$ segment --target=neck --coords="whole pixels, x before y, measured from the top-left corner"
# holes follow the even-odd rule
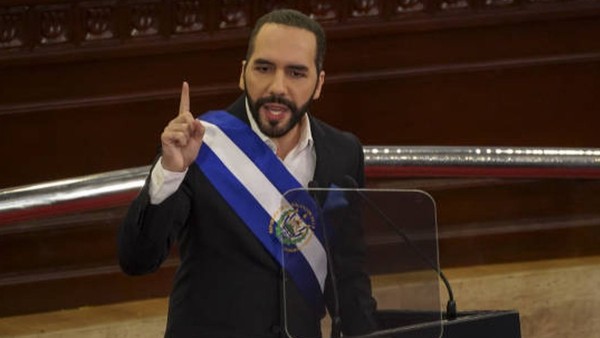
[[[270,139],[276,144],[277,150],[276,154],[279,158],[283,160],[289,153],[298,143],[300,138],[301,132],[303,125],[305,119],[303,118],[287,133],[280,137]]]

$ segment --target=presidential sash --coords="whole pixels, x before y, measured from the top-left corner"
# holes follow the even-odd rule
[[[249,126],[231,114],[224,111],[211,111],[199,117],[205,127],[203,144],[195,161],[197,165],[221,195],[271,255],[287,272],[304,297],[318,315],[323,316],[325,312],[323,296],[327,267],[327,261],[323,235],[319,225],[316,205],[313,200],[272,151]],[[293,189],[292,195],[285,193]]]

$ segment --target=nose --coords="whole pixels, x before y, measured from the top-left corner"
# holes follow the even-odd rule
[[[277,96],[285,96],[286,92],[285,72],[278,70],[273,74],[269,87],[269,94]]]

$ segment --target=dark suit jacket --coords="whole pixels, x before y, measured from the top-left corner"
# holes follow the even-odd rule
[[[282,304],[282,269],[219,194],[195,164],[191,165],[181,186],[174,194],[158,205],[149,204],[148,183],[131,205],[119,233],[119,259],[123,271],[132,276],[156,271],[168,255],[173,241],[178,243],[181,262],[176,274],[170,300],[166,337],[278,337],[283,335]],[[363,271],[364,253],[360,227],[340,229],[340,237],[333,251],[342,325],[346,334],[357,334],[372,330],[374,325],[371,317],[375,304],[371,296],[370,281]],[[363,185],[363,159],[362,146],[353,135],[339,131],[311,117],[310,120],[317,158],[314,180],[322,187],[329,187],[333,182],[341,187],[347,174]],[[288,316],[288,325],[300,337],[320,337],[320,320],[306,305],[292,283],[284,283],[293,286],[286,291],[288,308],[293,307],[294,316]],[[243,96],[227,110],[248,124]],[[331,312],[334,304],[331,282],[328,277],[326,289],[326,300]]]

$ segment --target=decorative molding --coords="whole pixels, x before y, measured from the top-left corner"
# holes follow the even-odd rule
[[[221,29],[240,28],[249,26],[250,22],[250,1],[246,0],[220,0],[219,12],[220,14],[218,27]]]
[[[484,3],[485,6],[490,7],[506,7],[511,6],[516,4],[518,2],[515,0],[485,0]]]
[[[86,41],[91,41],[112,39],[118,36],[117,29],[117,20],[116,9],[114,6],[106,5],[94,5],[92,6],[83,6],[81,9],[81,14],[83,22],[83,39]]]
[[[339,18],[339,9],[337,5],[331,0],[309,0],[308,3],[308,12],[309,16],[319,21],[333,21]]]
[[[450,10],[465,9],[471,6],[470,5],[468,1],[469,0],[441,0],[440,3],[439,8],[443,10]]]
[[[105,41],[114,41],[110,48],[131,47],[136,42],[149,37],[162,37],[166,41],[182,35],[207,41],[211,44],[229,39],[245,39],[248,31],[256,19],[264,13],[277,8],[296,8],[330,27],[349,29],[367,23],[372,29],[410,26],[418,23],[429,29],[433,29],[450,25],[476,25],[502,22],[516,19],[521,20],[548,15],[554,18],[561,13],[569,17],[580,15],[597,15],[600,11],[600,0],[439,0],[354,0],[350,1],[332,0],[221,0],[212,1],[194,0],[129,0],[125,1],[113,0],[13,0],[10,5],[0,5],[0,59],[30,57],[43,54],[48,49],[39,47],[53,46],[53,52],[65,53],[80,52],[85,53],[96,46],[106,49]],[[438,15],[440,12],[452,12],[452,16]],[[497,10],[503,15],[495,16],[493,10]],[[506,7],[511,7],[514,11],[506,12]]]
[[[129,11],[131,12],[128,31],[129,36],[134,38],[139,37],[143,37],[156,35],[159,33],[160,25],[160,4],[157,0],[153,2],[146,2],[133,4]]]
[[[357,18],[368,17],[375,17],[380,16],[382,11],[381,6],[382,4],[380,0],[353,0],[351,4],[352,9],[350,13],[351,17]]]
[[[421,12],[425,10],[425,5],[424,0],[396,0],[394,6],[394,11],[393,9],[394,14],[404,14],[408,13]]]
[[[42,7],[38,9],[39,13],[39,44],[44,45],[51,45],[64,43],[70,41],[72,38],[72,18],[73,14],[70,9],[70,5],[55,5],[48,7]]]
[[[200,32],[207,29],[207,9],[205,3],[199,0],[184,0],[175,2],[173,9],[173,31],[177,34]]]
[[[3,48],[9,48],[20,47],[24,45],[24,39],[25,41],[24,33],[26,28],[25,25],[25,20],[27,7],[15,7],[4,10],[0,9],[0,50]]]

